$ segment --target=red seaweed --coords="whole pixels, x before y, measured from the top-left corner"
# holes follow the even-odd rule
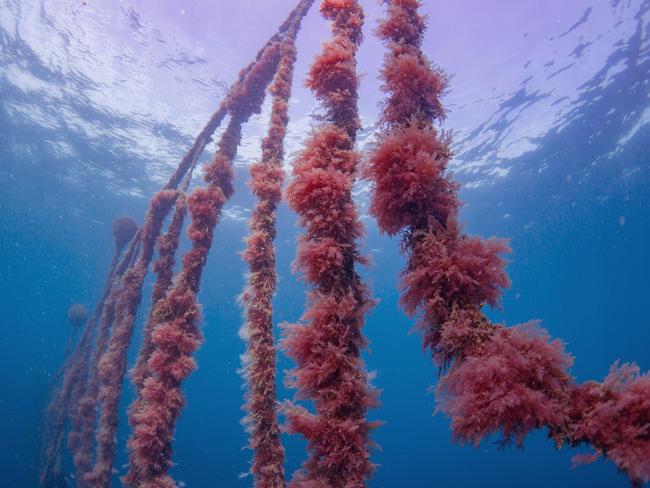
[[[142,287],[153,254],[155,242],[159,234],[164,220],[179,194],[176,190],[162,190],[152,198],[142,231],[140,253],[135,265],[127,270],[115,291],[114,302],[114,321],[111,334],[104,351],[97,351],[102,354],[97,364],[98,388],[96,397],[90,390],[86,399],[97,403],[99,410],[99,424],[95,438],[97,446],[96,460],[91,470],[84,475],[84,484],[95,487],[109,487],[113,460],[116,446],[116,434],[118,422],[118,409],[121,396],[122,381],[126,370],[126,354],[131,340],[137,309],[141,301]],[[95,408],[88,408],[88,415],[95,415]]]
[[[176,201],[174,214],[166,233],[158,238],[156,246],[159,256],[153,266],[153,270],[157,277],[152,294],[151,305],[151,310],[143,332],[143,342],[140,348],[136,364],[131,372],[131,377],[138,393],[140,393],[147,373],[147,363],[153,348],[151,341],[151,333],[158,322],[161,318],[153,313],[159,300],[163,299],[172,285],[175,260],[175,255],[179,245],[184,221],[187,211],[186,194],[180,194]]]
[[[130,486],[147,487],[176,486],[167,472],[171,465],[172,440],[175,423],[184,403],[181,385],[184,379],[197,368],[193,355],[201,343],[200,308],[197,298],[204,266],[212,243],[215,228],[220,219],[221,210],[233,192],[231,164],[240,142],[242,125],[254,114],[260,111],[266,88],[277,70],[280,56],[279,43],[277,39],[265,49],[256,63],[231,91],[226,102],[231,118],[229,124],[220,141],[213,161],[206,167],[204,177],[209,186],[194,191],[187,200],[191,221],[188,232],[192,248],[184,254],[181,269],[166,297],[158,301],[155,313],[163,314],[164,319],[155,325],[151,337],[153,348],[147,364],[149,371],[142,388],[142,406],[134,411],[131,417],[133,431],[129,443],[131,454],[131,467],[123,482]],[[300,23],[310,0],[303,0],[290,16],[292,22],[283,24],[287,30]]]
[[[313,401],[314,413],[293,402],[284,405],[287,432],[303,434],[308,443],[309,457],[290,482],[291,487],[363,487],[375,468],[370,459],[370,434],[376,424],[367,420],[367,410],[377,405],[377,393],[371,386],[360,354],[365,342],[361,330],[366,312],[372,305],[368,290],[355,270],[355,263],[366,263],[355,242],[364,234],[351,194],[360,155],[354,150],[355,137],[359,124],[357,101],[356,49],[361,40],[363,12],[355,0],[323,0],[320,13],[332,22],[333,39],[326,43],[312,65],[307,83],[327,111],[325,123],[312,134],[293,166],[293,180],[287,188],[286,198],[306,232],[300,237],[295,265],[311,288],[307,298],[309,307],[302,317],[303,324],[286,325],[282,347],[297,364],[286,379],[287,385],[298,390],[296,397]]]
[[[436,390],[440,409],[451,417],[453,436],[461,442],[479,443],[488,435],[498,434],[503,445],[513,442],[521,447],[527,434],[534,429],[546,428],[557,445],[590,443],[596,450],[596,454],[577,457],[576,462],[588,462],[601,455],[612,461],[636,484],[650,481],[650,378],[633,366],[614,367],[603,383],[589,382],[578,386],[568,371],[574,359],[565,352],[563,344],[533,323],[511,328],[491,323],[482,312],[484,305],[497,306],[503,289],[510,285],[501,256],[509,251],[506,241],[495,239],[486,240],[466,235],[457,222],[460,205],[457,196],[458,187],[449,174],[450,138],[434,126],[446,116],[440,98],[447,86],[447,78],[439,68],[432,67],[420,49],[426,22],[418,12],[418,0],[389,0],[387,17],[376,31],[389,49],[383,68],[384,89],[389,92],[381,118],[382,130],[364,173],[375,184],[370,208],[381,230],[392,235],[403,233],[402,245],[407,261],[401,279],[402,296],[401,303],[408,315],[418,317],[418,328],[423,332],[424,346],[430,350],[443,375]]]
[[[123,216],[114,220],[112,224],[112,230],[116,249],[122,249],[127,245],[136,234],[139,228],[135,221],[129,217]]]
[[[280,46],[280,63],[269,91],[273,98],[270,123],[267,136],[262,142],[262,160],[251,166],[249,186],[258,199],[249,223],[250,233],[246,241],[244,259],[248,264],[250,273],[247,286],[242,295],[242,302],[245,307],[246,321],[240,333],[247,340],[247,350],[243,360],[243,371],[247,384],[244,409],[247,413],[243,421],[249,433],[249,447],[254,451],[251,470],[256,488],[282,488],[286,486],[284,472],[284,451],[280,441],[280,431],[277,420],[276,403],[276,352],[273,335],[272,300],[275,292],[276,282],[274,239],[276,234],[276,211],[281,198],[284,173],[282,167],[284,156],[283,143],[288,122],[288,106],[296,54],[295,40],[299,26],[295,25],[284,37]],[[304,8],[310,8],[311,1]]]
[[[76,329],[80,327],[86,323],[88,319],[88,312],[87,308],[83,304],[75,303],[70,306],[67,313],[68,319],[73,328]]]
[[[238,78],[161,191],[151,199],[143,228],[124,216],[113,223],[115,251],[101,297],[90,319],[79,307],[70,309],[69,318],[74,327],[86,326],[75,348],[54,378],[53,396],[45,412],[40,479],[46,485],[61,482],[61,448],[69,420],[71,425],[68,441],[80,487],[110,487],[123,378],[144,281],[157,246],[156,279],[142,345],[132,375],[137,397],[130,407],[130,470],[123,480],[126,486],[152,488],[176,487],[170,475],[174,427],[185,401],[180,386],[198,366],[193,356],[202,341],[198,295],[205,264],[224,205],[234,193],[232,164],[241,140],[243,123],[260,110],[271,79],[272,115],[260,162],[252,165],[250,186],[258,201],[252,216],[244,258],[251,272],[242,299],[247,315],[242,334],[248,340],[244,371],[248,386],[244,408],[253,456],[251,469],[256,487],[285,488],[284,455],[277,418],[275,346],[273,336],[272,300],[277,282],[274,245],[277,208],[282,196],[282,165],[297,32],[314,0],[302,0]],[[613,365],[604,382],[577,383],[569,372],[574,358],[535,321],[512,328],[490,322],[482,309],[499,306],[502,291],[510,285],[503,256],[510,251],[506,240],[468,236],[459,223],[458,186],[449,171],[451,137],[438,127],[446,115],[441,99],[449,85],[447,75],[427,59],[420,49],[426,25],[418,0],[385,0],[388,14],[375,31],[388,48],[381,74],[388,97],[382,104],[379,136],[362,175],[374,183],[370,209],[382,232],[401,235],[406,262],[401,278],[401,306],[414,318],[441,376],[437,389],[438,409],[449,416],[456,441],[478,445],[488,436],[497,436],[502,447],[511,443],[521,447],[530,431],[545,428],[557,447],[591,445],[593,453],[574,457],[574,464],[590,463],[601,456],[615,464],[637,486],[650,480],[650,373],[642,374],[635,364]],[[283,404],[287,433],[299,433],[307,440],[308,457],[289,484],[293,488],[362,488],[376,469],[370,458],[371,432],[379,423],[367,420],[368,411],[379,404],[361,355],[367,344],[362,333],[365,314],[374,303],[356,268],[367,263],[356,242],[365,235],[351,194],[361,158],[354,145],[359,127],[356,52],[362,39],[363,11],[356,0],[322,0],[320,13],[331,22],[332,40],[325,42],[310,69],[307,84],[326,112],[293,165],[293,178],[284,195],[303,228],[294,265],[308,285],[307,308],[298,324],[285,325],[281,347],[297,363],[284,380],[313,410],[291,401]],[[226,115],[231,115],[212,162],[205,169],[206,186],[184,195],[199,157]],[[192,219],[187,232],[192,248],[183,255],[180,272],[174,277],[175,258],[187,211]],[[165,235],[160,235],[164,220],[175,205],[175,211]]]
[[[477,445],[488,435],[501,431],[501,442],[504,446],[512,441],[521,447],[527,434],[534,429],[546,426],[562,425],[565,420],[563,407],[567,404],[570,379],[566,372],[572,363],[572,358],[564,352],[563,344],[558,340],[550,340],[548,333],[533,323],[507,328],[499,326],[492,327],[492,333],[488,340],[477,346],[442,378],[439,388],[440,409],[451,417],[454,436],[461,442],[472,442]]]
[[[122,217],[113,222],[112,231],[114,239],[114,252],[105,281],[101,298],[98,302],[90,319],[85,321],[85,328],[75,349],[55,376],[55,384],[61,381],[60,385],[54,388],[51,400],[44,415],[42,442],[39,462],[40,466],[39,482],[44,485],[61,476],[61,453],[67,422],[77,414],[79,402],[87,383],[95,335],[102,326],[98,322],[105,312],[115,278],[119,279],[124,270],[124,261],[128,260],[134,246],[134,237],[137,233],[138,227],[129,217]],[[130,241],[131,244],[120,261],[120,256],[124,248]]]
[[[121,378],[124,374],[121,362],[116,363],[117,370],[112,371],[111,359],[119,361],[125,354],[131,339],[134,316],[140,301],[141,274],[146,274],[151,256],[146,256],[160,231],[160,226],[147,236],[148,243],[142,244],[143,232],[137,232],[120,262],[114,258],[103,295],[89,324],[95,324],[99,321],[98,347],[94,347],[95,327],[88,325],[75,350],[58,376],[65,375],[62,385],[56,390],[45,414],[43,437],[41,452],[41,483],[60,478],[61,447],[68,419],[72,419],[73,427],[69,440],[78,475],[77,479],[80,486],[85,483],[84,478],[103,487],[110,481],[110,471],[116,443],[111,434],[116,428],[118,403],[121,390]],[[166,185],[163,193],[174,190],[192,169],[214,132],[229,111],[227,98],[214,113],[178,166]],[[92,463],[94,425],[96,413],[99,366],[92,366],[91,362],[98,363],[106,355],[102,376],[105,386],[100,402],[104,407],[100,420],[103,425],[96,435],[98,443],[98,458],[93,473],[88,473]],[[295,11],[260,51],[256,60],[242,70],[234,89],[249,82],[253,68],[257,65],[264,52],[272,49],[295,18]],[[121,323],[115,338],[111,338],[111,352],[107,354],[108,331],[112,325],[116,305]],[[127,242],[128,222],[119,220],[115,226],[116,241]],[[160,225],[164,216],[160,216]]]
[[[569,411],[571,420],[569,426],[568,441],[573,444],[588,443],[595,449],[595,453],[585,458],[575,457],[574,461],[578,464],[593,460],[602,455],[616,464],[619,469],[628,475],[634,485],[640,486],[650,481],[650,373],[641,374],[639,368],[633,364],[615,364],[611,368],[609,374],[602,383],[594,382],[587,382],[573,389]]]
[[[95,326],[103,313],[105,303],[113,290],[114,284],[119,281],[124,273],[135,264],[140,246],[141,233],[137,232],[118,264],[119,251],[112,261],[102,296],[73,353],[54,378],[55,385],[60,377],[65,376],[61,386],[53,390],[52,399],[45,412],[39,462],[41,466],[39,478],[42,484],[46,484],[47,480],[60,478],[61,448],[68,420],[76,415],[78,403],[86,391],[86,381],[93,352],[93,339],[96,331]],[[181,160],[163,189],[174,190],[197,163],[199,157],[206,145],[210,142],[212,135],[228,113],[227,98],[220,105],[195,139],[191,147]],[[280,29],[265,45],[258,53],[256,59],[241,71],[237,83],[241,84],[248,77],[250,72],[265,51],[280,38],[294,17],[289,16]],[[116,223],[116,244],[119,236],[125,234],[120,230],[126,230],[130,227],[123,222]],[[120,237],[118,241],[125,241],[125,237]]]
[[[188,207],[192,222],[187,232],[193,247],[183,256],[183,267],[172,288],[165,298],[158,301],[154,314],[164,317],[154,328],[151,335],[152,350],[147,363],[149,372],[143,384],[141,408],[134,410],[131,417],[133,432],[129,444],[131,451],[131,469],[124,481],[128,486],[174,486],[173,480],[166,474],[171,464],[171,442],[175,421],[179,414],[184,402],[180,387],[182,381],[197,367],[192,355],[199,346],[202,340],[199,328],[200,312],[197,297],[204,264],[212,242],[214,229],[220,218],[221,209],[232,194],[232,174],[230,165],[241,136],[241,125],[246,118],[241,111],[238,117],[234,115],[220,143],[218,152],[210,166],[205,171],[210,184],[207,188],[195,190],[188,198]],[[267,63],[265,67],[272,70],[273,63]],[[264,83],[258,83],[263,92]]]

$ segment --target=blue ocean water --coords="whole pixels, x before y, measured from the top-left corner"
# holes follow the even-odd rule
[[[52,376],[62,362],[69,329],[65,312],[74,301],[91,307],[98,298],[111,254],[110,220],[126,213],[141,223],[148,199],[166,178],[242,66],[248,62],[293,6],[291,0],[224,2],[80,1],[3,0],[0,4],[0,428],[2,486],[36,487],[39,426]],[[459,0],[450,5],[423,1],[430,25],[424,45],[425,54],[453,74],[446,127],[455,131],[455,176],[462,186],[463,219],[468,233],[511,238],[508,272],[514,283],[491,318],[513,324],[536,318],[576,356],[572,372],[579,381],[603,378],[614,361],[634,361],[646,372],[650,367],[650,301],[650,51],[650,2],[641,0],[512,1]],[[376,371],[382,406],[370,415],[385,422],[373,437],[381,447],[372,457],[380,465],[369,486],[539,487],[544,486],[624,487],[629,482],[608,462],[571,469],[571,457],[581,450],[555,450],[542,431],[529,437],[525,449],[500,450],[490,441],[477,448],[452,444],[448,418],[434,412],[437,372],[398,305],[397,282],[402,263],[398,241],[379,234],[371,218],[364,217],[367,233],[363,245],[373,264],[362,271],[379,303],[367,317],[365,332],[371,344],[365,358],[369,369]],[[246,436],[241,424],[242,381],[238,371],[244,346],[237,333],[243,318],[236,298],[243,288],[245,267],[239,257],[253,200],[246,187],[247,167],[258,155],[269,106],[248,125],[236,169],[236,194],[227,207],[208,262],[201,294],[205,343],[197,355],[199,370],[184,384],[188,402],[176,429],[173,476],[187,486],[251,487]],[[308,16],[298,41],[299,53],[288,143],[289,156],[299,149],[318,108],[301,82],[328,29],[315,8]],[[275,322],[297,321],[304,307],[304,287],[291,268],[298,232],[293,213],[281,207],[277,240],[279,287],[275,303]],[[366,41],[360,50],[362,149],[371,143],[381,93],[376,75],[384,51],[371,32],[383,9],[375,0],[362,1],[367,14]],[[304,458],[304,442],[285,435],[288,473],[297,468]],[[125,473],[127,427],[122,417],[115,474]],[[368,186],[360,181],[355,195],[362,210],[367,204]],[[126,381],[122,412],[133,396]],[[291,398],[292,391],[280,387],[279,399]],[[292,367],[290,361],[280,356],[280,371]]]

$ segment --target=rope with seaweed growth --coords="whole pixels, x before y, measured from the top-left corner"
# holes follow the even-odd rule
[[[123,480],[128,486],[147,487],[176,486],[167,472],[171,465],[172,441],[174,426],[184,402],[181,387],[182,382],[197,366],[192,356],[202,340],[199,328],[200,313],[197,297],[203,270],[222,208],[233,192],[231,164],[241,139],[242,126],[252,114],[260,111],[266,88],[276,72],[279,61],[279,40],[269,47],[250,71],[249,76],[231,92],[228,101],[228,109],[231,116],[229,124],[218,145],[218,150],[212,162],[206,167],[205,176],[207,187],[195,190],[188,198],[188,209],[192,219],[187,233],[193,247],[183,256],[182,268],[167,296],[158,301],[155,312],[161,319],[151,334],[153,349],[148,361],[149,373],[144,382],[142,393],[143,406],[132,414],[133,432],[128,444],[131,451],[130,471]],[[290,16],[292,22],[283,24],[290,30],[292,25],[300,23],[311,0],[303,0]]]
[[[409,316],[420,315],[417,324],[423,335],[425,348],[429,348],[442,373],[438,389],[439,409],[451,416],[454,438],[477,445],[488,435],[501,433],[502,445],[512,441],[521,446],[528,433],[537,428],[547,428],[557,445],[589,443],[596,449],[595,456],[578,457],[577,461],[591,461],[600,454],[612,461],[637,485],[650,480],[650,374],[641,375],[635,365],[614,366],[603,383],[589,382],[578,386],[568,372],[573,360],[559,340],[554,340],[534,322],[510,328],[490,322],[481,311],[484,305],[497,306],[503,289],[509,284],[501,255],[509,250],[507,244],[499,239],[484,240],[466,235],[458,222],[459,204],[457,189],[447,170],[451,155],[449,138],[437,130],[435,124],[445,117],[440,99],[448,80],[441,70],[433,68],[420,49],[426,22],[418,12],[418,0],[389,0],[387,17],[376,31],[389,49],[382,72],[384,87],[389,93],[381,118],[382,129],[365,174],[374,184],[370,210],[382,231],[392,235],[402,233],[406,265],[402,275],[402,304]]]
[[[164,189],[155,196],[150,205],[147,233],[139,233],[139,257],[128,270],[122,283],[114,290],[115,314],[115,325],[108,345],[102,353],[100,361],[104,366],[100,365],[97,369],[101,384],[97,397],[92,390],[84,397],[79,409],[79,418],[75,423],[80,433],[72,432],[71,445],[77,453],[78,465],[81,469],[86,471],[81,478],[84,483],[101,487],[109,485],[112,465],[116,446],[115,436],[118,418],[117,411],[121,394],[121,380],[126,370],[126,352],[131,341],[136,313],[141,300],[141,290],[153,253],[153,246],[160,233],[162,223],[178,196],[178,192],[173,189],[180,183],[180,179],[194,167],[201,152],[209,140],[211,135],[229,110],[228,102],[224,101],[201,132]],[[97,456],[92,470],[88,471],[88,464],[92,455],[91,437],[97,406],[100,407],[99,427],[96,432]],[[235,91],[250,79],[255,63],[242,70],[239,81],[230,92]],[[276,34],[257,55],[262,57],[273,47],[280,35]]]
[[[97,323],[106,311],[110,294],[114,281],[120,277],[124,271],[124,261],[130,258],[133,246],[133,238],[139,230],[134,221],[127,217],[120,217],[113,222],[112,229],[114,240],[114,252],[103,288],[102,296],[95,307],[93,314],[86,322],[84,330],[75,348],[55,377],[55,385],[60,379],[61,383],[53,392],[52,397],[44,415],[39,477],[40,483],[45,485],[62,476],[60,462],[67,421],[75,412],[87,381],[93,346],[94,335],[101,333],[101,324]],[[131,243],[121,258],[122,252],[128,243]]]
[[[244,409],[247,413],[243,422],[249,433],[249,447],[254,451],[251,469],[254,479],[254,486],[262,488],[282,488],[286,485],[284,475],[284,451],[280,442],[280,433],[276,412],[276,352],[273,335],[272,301],[276,287],[276,281],[274,240],[276,235],[276,211],[281,198],[284,173],[282,168],[284,155],[283,144],[288,122],[288,106],[296,54],[295,39],[299,28],[297,24],[284,38],[280,46],[280,63],[269,91],[273,98],[270,123],[267,136],[262,142],[262,160],[251,166],[249,187],[257,197],[257,203],[249,223],[250,233],[246,241],[244,259],[248,265],[250,274],[242,298],[246,319],[239,334],[247,340],[247,350],[243,360],[243,373],[247,383]]]
[[[96,333],[96,325],[102,316],[105,304],[115,284],[119,282],[124,272],[135,264],[140,249],[141,231],[137,231],[121,261],[114,271],[111,265],[102,296],[73,353],[55,377],[64,377],[60,386],[53,391],[51,400],[44,414],[43,429],[41,444],[39,478],[42,485],[48,480],[61,478],[60,468],[61,450],[68,420],[77,414],[79,401],[87,391],[86,385],[93,351],[93,340]],[[199,157],[228,112],[227,97],[212,115],[180,162],[163,189],[174,190],[195,165]],[[241,71],[235,86],[242,84],[265,51],[280,39],[295,19],[300,9],[295,9],[287,18],[280,28],[258,52],[254,61]],[[85,441],[79,442],[73,434],[73,450],[92,452]],[[78,483],[82,482],[78,476]]]
[[[308,297],[308,308],[301,319],[306,323],[286,326],[282,347],[297,364],[287,378],[287,385],[298,390],[297,397],[313,402],[315,413],[290,402],[284,406],[288,432],[302,434],[308,442],[309,457],[290,482],[291,487],[362,488],[375,469],[370,457],[370,433],[377,424],[367,420],[367,410],[377,405],[377,393],[372,387],[360,353],[366,344],[361,331],[365,313],[372,305],[368,290],[355,269],[356,263],[367,263],[355,243],[364,233],[351,195],[360,156],[354,149],[355,137],[360,124],[357,109],[356,51],[362,37],[363,11],[355,0],[323,0],[320,10],[323,16],[332,21],[333,39],[325,44],[311,67],[307,83],[326,110],[325,123],[313,132],[294,164],[292,181],[286,190],[286,197],[305,231],[299,240],[295,265],[311,288]]]
[[[188,198],[188,209],[192,218],[188,233],[193,248],[183,256],[183,267],[172,288],[164,299],[158,301],[154,314],[160,318],[151,335],[153,349],[148,361],[149,373],[144,381],[143,394],[143,406],[132,414],[133,433],[128,445],[131,449],[131,470],[123,482],[130,486],[174,486],[173,481],[165,474],[171,463],[171,439],[175,421],[183,404],[180,384],[196,367],[191,355],[198,347],[201,341],[198,328],[199,310],[196,298],[204,264],[212,242],[214,228],[218,222],[222,207],[232,194],[232,175],[230,166],[241,136],[241,125],[253,112],[235,110],[240,107],[261,106],[265,84],[263,80],[271,77],[276,61],[270,56],[263,58],[253,70],[259,77],[253,76],[251,81],[262,93],[259,103],[250,102],[244,97],[238,100],[242,105],[234,106],[230,122],[219,144],[217,155],[206,171],[206,178],[210,180],[207,188],[195,190]]]
[[[143,333],[143,341],[137,359],[136,364],[130,373],[132,381],[135,387],[136,397],[130,406],[128,411],[129,423],[135,427],[137,416],[145,404],[143,397],[143,391],[145,380],[149,376],[148,361],[154,349],[151,336],[156,326],[164,319],[159,312],[158,302],[163,299],[171,288],[173,283],[173,270],[175,263],[175,258],[180,242],[180,238],[187,210],[187,200],[186,193],[190,178],[190,173],[185,181],[183,189],[176,202],[174,215],[166,233],[158,239],[157,246],[159,256],[153,267],[157,277],[152,294],[151,307],[148,319],[145,325]]]

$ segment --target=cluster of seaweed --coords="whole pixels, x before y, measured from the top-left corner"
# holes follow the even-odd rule
[[[385,90],[389,93],[381,118],[382,130],[365,173],[374,184],[371,208],[381,230],[391,235],[403,233],[402,248],[407,258],[401,281],[403,307],[410,316],[418,315],[418,327],[442,374],[437,391],[441,410],[451,417],[453,434],[460,441],[478,444],[489,434],[501,434],[501,442],[521,444],[532,429],[546,428],[558,446],[588,444],[596,450],[594,456],[576,457],[578,462],[591,461],[600,454],[612,461],[637,485],[650,480],[650,375],[640,375],[636,365],[614,365],[603,383],[576,384],[568,371],[574,359],[565,352],[563,344],[533,322],[510,328],[490,322],[481,311],[485,305],[497,306],[502,291],[509,283],[501,256],[509,250],[506,242],[498,239],[485,240],[465,234],[458,222],[459,206],[457,187],[446,168],[451,157],[450,138],[435,127],[446,116],[440,98],[448,83],[442,70],[432,67],[420,49],[426,21],[418,12],[419,2],[415,0],[388,1],[388,17],[379,25],[378,34],[388,47],[382,74]]]
[[[320,12],[331,24],[332,34],[310,68],[307,84],[326,111],[293,164],[293,177],[284,195],[305,231],[299,239],[295,266],[308,285],[308,307],[300,323],[285,326],[281,349],[297,363],[285,382],[313,406],[312,411],[294,401],[282,404],[286,432],[301,434],[308,442],[308,458],[288,483],[291,487],[362,488],[373,473],[371,432],[378,424],[367,419],[368,410],[377,406],[378,398],[362,360],[364,316],[374,301],[355,268],[368,262],[357,246],[364,233],[352,195],[353,182],[361,175],[373,183],[371,211],[383,233],[401,234],[406,263],[401,282],[401,302],[408,315],[415,316],[425,344],[442,374],[438,389],[439,409],[450,416],[457,440],[478,444],[488,435],[501,434],[502,442],[522,444],[529,431],[545,427],[558,446],[590,444],[596,453],[576,459],[585,463],[601,455],[614,462],[636,485],[650,480],[650,378],[633,365],[614,365],[605,381],[577,384],[569,373],[573,358],[535,322],[509,328],[489,321],[481,309],[498,305],[503,289],[509,286],[502,256],[509,251],[507,241],[467,236],[458,221],[458,187],[447,170],[451,157],[450,138],[438,128],[446,113],[441,102],[448,81],[442,70],[433,67],[420,49],[426,25],[418,0],[386,0],[387,15],[376,31],[388,48],[382,73],[387,98],[383,106],[378,141],[362,171],[355,141],[360,124],[357,107],[358,83],[355,54],[362,40],[363,12],[357,0],[321,0]],[[205,265],[224,206],[234,192],[232,164],[242,139],[242,126],[261,109],[267,90],[272,97],[271,118],[260,161],[251,165],[249,186],[257,199],[243,257],[250,270],[242,297],[246,317],[241,333],[247,344],[243,370],[247,385],[245,409],[253,457],[250,468],[256,487],[281,488],[287,485],[278,418],[272,300],[276,289],[275,251],[276,211],[282,197],[284,149],[298,30],[314,0],[301,0],[280,28],[241,74],[162,190],[152,198],[142,228],[126,217],[114,221],[115,251],[101,297],[91,317],[79,305],[70,309],[69,320],[84,330],[56,378],[56,387],[45,413],[41,459],[41,483],[52,487],[61,477],[61,461],[66,433],[79,487],[106,488],[111,485],[122,385],[144,282],[152,261],[156,279],[139,354],[130,375],[137,396],[127,411],[131,428],[129,470],[122,480],[127,487],[176,487],[170,473],[174,427],[185,401],[181,384],[197,367],[193,355],[202,342],[199,291]],[[187,193],[193,171],[201,152],[228,115],[228,122],[204,175],[205,186]],[[173,274],[186,217],[190,248],[182,256],[179,272]]]
[[[366,419],[367,410],[376,404],[376,394],[370,385],[360,354],[365,344],[361,331],[365,313],[372,304],[367,288],[355,270],[355,263],[366,262],[355,244],[363,232],[352,197],[352,189],[360,156],[354,149],[355,135],[360,125],[357,110],[356,50],[361,40],[363,13],[356,1],[324,0],[321,5],[321,13],[332,22],[333,39],[325,44],[312,65],[307,82],[327,112],[324,123],[312,133],[294,164],[292,180],[286,193],[288,203],[297,214],[305,232],[299,240],[295,265],[311,288],[308,297],[309,307],[302,317],[306,323],[286,326],[282,347],[297,365],[289,374],[287,384],[298,391],[298,397],[312,400],[315,412],[310,412],[300,405],[286,404],[287,432],[302,434],[308,441],[309,457],[289,486],[363,487],[375,467],[370,460],[370,432],[374,425]]]

